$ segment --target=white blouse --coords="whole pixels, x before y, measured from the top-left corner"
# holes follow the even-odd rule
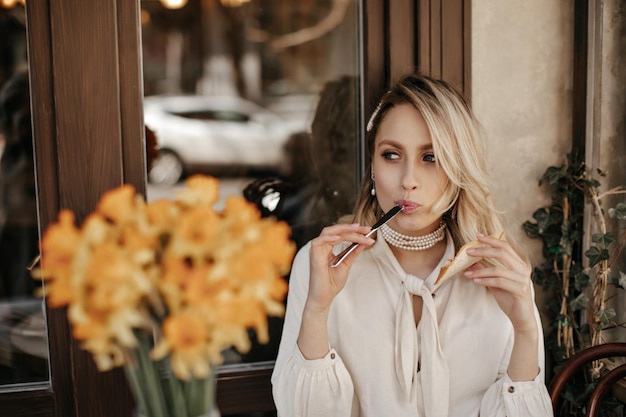
[[[513,345],[513,329],[509,320],[499,307],[489,290],[461,276],[451,278],[437,287],[432,286],[441,266],[455,254],[452,239],[448,238],[448,245],[440,263],[426,279],[422,280],[403,271],[384,239],[378,239],[373,247],[361,253],[352,267],[346,285],[332,303],[328,320],[329,352],[323,359],[305,360],[296,344],[308,289],[310,242],[297,253],[292,269],[284,327],[278,355],[272,377],[273,394],[279,417],[379,417],[384,416],[409,417],[540,417],[553,415],[550,399],[544,380],[544,353],[542,328],[537,308],[536,313],[539,332],[539,375],[532,381],[512,382],[506,373]],[[415,325],[411,294],[423,297],[423,310],[419,325]]]

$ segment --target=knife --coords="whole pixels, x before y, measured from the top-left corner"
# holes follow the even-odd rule
[[[374,224],[369,232],[364,237],[369,237],[375,232],[383,225],[393,218],[396,215],[403,210],[403,206],[399,205],[396,205],[386,213]],[[354,242],[331,260],[330,267],[334,268],[341,264],[346,257],[358,246],[358,243]]]

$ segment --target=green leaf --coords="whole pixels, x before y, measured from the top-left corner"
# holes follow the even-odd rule
[[[580,271],[574,275],[574,286],[576,290],[580,292],[581,291],[588,287],[590,282],[589,277],[589,276],[581,271]]]
[[[541,208],[543,209],[536,210],[533,214],[533,218],[535,218],[537,222],[538,232],[539,234],[543,234],[545,230],[549,227],[551,222],[551,218],[549,209]]]
[[[574,311],[584,310],[588,302],[588,297],[583,293],[581,293],[573,300],[569,303],[570,308]]]
[[[584,253],[590,261],[590,268],[596,265],[600,262],[609,259],[609,254],[608,250],[604,249],[600,250],[596,247],[592,247]]]
[[[600,187],[601,185],[601,184],[598,180],[592,179],[587,181],[587,186],[590,188],[596,188],[596,189]]]
[[[579,330],[580,334],[584,336],[589,336],[590,332],[589,331],[589,327],[588,323],[583,323],[585,324],[582,324]]]
[[[573,230],[570,234],[570,238],[573,243],[577,243],[581,241],[583,235],[581,231],[577,230]],[[578,227],[578,225],[575,225],[575,227]]]
[[[562,236],[559,242],[560,253],[568,255],[572,255],[572,249],[571,240],[566,237],[568,236]]]
[[[599,324],[600,328],[604,328],[610,325],[611,324],[611,320],[616,316],[616,311],[612,308],[607,309],[598,311],[595,313],[595,317],[599,319]]]
[[[593,234],[592,237],[592,241],[599,244],[601,248],[606,249],[615,241],[615,238],[613,234],[609,232],[610,233],[602,234]]]
[[[556,326],[559,328],[566,327],[569,325],[569,321],[567,316],[562,314],[558,314],[556,318]]]
[[[616,218],[620,220],[625,220],[626,218],[626,204],[624,203],[618,203],[615,208],[610,208],[608,211],[610,217],[612,218]]]
[[[531,239],[536,239],[541,237],[538,231],[539,230],[537,225],[528,221],[527,221],[523,223],[523,229],[528,237],[533,238]]]
[[[539,183],[540,186],[547,182],[552,185],[556,184],[559,180],[566,175],[567,170],[567,166],[564,164],[559,167],[552,166],[547,169],[540,180]]]
[[[626,275],[624,272],[620,271],[619,270],[619,275],[618,286],[623,289],[626,289]]]

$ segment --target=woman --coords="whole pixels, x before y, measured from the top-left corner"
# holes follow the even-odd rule
[[[368,124],[368,143],[371,159],[351,223],[328,226],[297,254],[292,270],[283,335],[272,379],[274,399],[280,416],[420,416],[435,417],[552,416],[549,396],[544,382],[544,357],[541,325],[534,299],[528,260],[509,242],[491,236],[504,230],[491,196],[477,124],[466,101],[445,82],[418,75],[407,75],[385,94]],[[478,262],[455,276],[435,285],[440,269],[462,245],[476,239],[482,244],[468,252]],[[397,204],[404,209],[377,232],[377,239],[365,236],[371,224]],[[352,241],[360,244],[343,263],[332,269],[328,264],[336,253]]]

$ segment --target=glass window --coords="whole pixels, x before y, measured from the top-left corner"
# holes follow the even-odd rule
[[[149,162],[151,167],[147,189],[148,200],[172,196],[187,176],[199,172],[219,177],[222,198],[234,194],[243,195],[256,204],[265,216],[275,216],[291,225],[293,239],[299,247],[318,234],[322,227],[351,212],[356,197],[359,174],[359,138],[362,133],[360,116],[361,78],[360,35],[360,2],[356,0],[179,0],[177,9],[167,0],[141,0],[145,123],[155,135],[160,156]],[[271,361],[275,358],[282,328],[282,319],[271,319],[270,341],[267,345],[256,344],[248,353],[228,352],[227,364]],[[200,127],[191,120],[167,120],[149,103],[165,99],[179,107],[168,110],[192,119],[247,122],[243,123],[207,123]],[[211,103],[211,112],[189,108],[196,99]]]
[[[236,122],[243,123],[248,122],[249,116],[241,113],[230,111],[224,110],[226,111],[215,111],[212,115],[212,119],[216,121],[232,122]]]
[[[38,283],[31,277],[29,269],[38,254],[38,219],[35,183],[25,22],[23,2],[16,1],[0,2],[0,391],[20,389],[31,386],[49,386],[47,330],[43,300],[34,294],[40,289]]]

